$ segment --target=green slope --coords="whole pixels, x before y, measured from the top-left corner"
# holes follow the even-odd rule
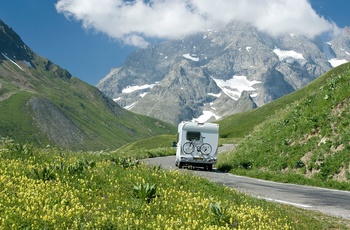
[[[0,137],[9,137],[20,143],[29,142],[39,146],[52,145],[67,149],[86,150],[115,149],[127,143],[162,134],[176,134],[176,127],[156,119],[132,113],[120,107],[112,100],[103,95],[98,89],[72,76],[65,70],[46,59],[35,54],[30,48],[26,46],[17,34],[0,20]]]
[[[281,109],[283,109],[287,105],[294,102],[299,100],[315,92],[326,83],[327,79],[332,75],[336,75],[341,73],[348,68],[348,63],[344,65],[339,67],[332,70],[328,73],[316,79],[311,83],[305,87],[271,102],[263,106],[256,109],[251,110],[247,112],[236,114],[226,118],[218,122],[220,125],[220,136],[223,138],[242,138],[249,134],[253,130],[256,125],[258,125],[264,121],[270,116],[274,114]]]
[[[235,151],[223,156],[218,166],[222,169],[229,170],[234,173],[287,182],[299,183],[338,188],[350,190],[350,157],[349,153],[350,147],[350,63],[337,67],[317,79],[304,88],[288,95],[267,105],[248,113],[236,115],[220,122],[222,134],[228,137],[245,137]]]

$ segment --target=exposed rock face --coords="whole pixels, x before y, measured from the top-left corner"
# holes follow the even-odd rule
[[[46,99],[35,96],[31,96],[33,97],[27,102],[27,106],[33,111],[33,119],[38,128],[48,139],[52,141],[59,146],[69,146],[74,144],[78,145],[83,144],[84,136],[81,130],[74,123],[70,118],[64,115],[57,106],[56,106],[50,101]]]
[[[155,85],[152,89],[153,93],[149,93],[141,100],[137,104],[132,110],[138,113],[142,113],[174,124],[193,116],[200,116],[202,112],[199,108],[203,106],[206,103],[210,103],[214,101],[215,97],[208,95],[208,93],[220,93],[220,88],[216,85],[214,80],[210,76],[204,72],[202,68],[193,66],[191,62],[187,60],[180,60],[173,65],[162,81],[162,84]]]
[[[331,42],[327,43],[330,47],[330,51],[332,55],[331,57],[340,60],[345,60],[349,61],[350,55],[350,27],[346,27],[339,36],[332,40]]]
[[[255,29],[248,24],[234,22],[222,28],[207,31],[176,41],[167,41],[158,45],[139,50],[130,55],[123,66],[113,70],[98,83],[97,87],[107,95],[115,100],[119,105],[136,112],[156,117],[175,124],[182,120],[191,120],[195,118],[206,119],[219,119],[225,116],[244,111],[263,105],[302,87],[332,68],[332,66],[342,60],[350,61],[350,36],[349,29],[345,29],[339,37],[328,43],[324,42],[321,38],[307,39],[306,37],[289,34],[277,37],[272,37]]]

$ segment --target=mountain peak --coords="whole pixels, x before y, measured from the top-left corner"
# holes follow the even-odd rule
[[[19,36],[8,26],[1,20],[0,21],[0,53],[3,55],[0,55],[0,60],[8,59],[15,60],[13,59],[21,60],[25,61],[29,63],[30,59],[31,51],[23,42]]]
[[[327,44],[319,37],[312,39],[291,33],[275,37],[258,31],[247,23],[232,22],[224,27],[206,31],[178,40],[164,42],[133,53],[128,57],[126,62],[118,71],[111,74],[96,86],[108,95],[116,100],[119,104],[136,112],[158,117],[174,124],[184,118],[188,120],[195,119],[209,112],[220,118],[268,103],[284,95],[301,88],[332,68],[339,61],[350,61],[349,38],[339,37],[331,42],[331,46]],[[169,114],[169,110],[162,110],[161,107],[166,105],[169,98],[173,98],[176,94],[185,101]],[[125,93],[122,89],[136,86],[143,88],[142,92]],[[141,87],[153,84],[157,85],[152,88]],[[155,113],[154,107],[155,104],[159,105]],[[173,85],[168,86],[171,78]],[[167,90],[173,93],[163,94]],[[162,93],[162,97],[156,97]],[[127,107],[130,103],[133,107]],[[332,55],[333,60],[329,60]],[[246,106],[241,105],[246,102]]]

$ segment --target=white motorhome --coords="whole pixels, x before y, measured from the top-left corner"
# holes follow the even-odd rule
[[[180,168],[185,167],[183,166],[203,167],[207,170],[212,171],[213,165],[217,162],[218,150],[219,125],[212,123],[200,123],[196,122],[182,121],[178,126],[178,135],[175,165]]]

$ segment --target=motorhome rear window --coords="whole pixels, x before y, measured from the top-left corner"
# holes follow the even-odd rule
[[[186,139],[191,141],[194,140],[200,140],[200,132],[187,132],[187,134]]]

